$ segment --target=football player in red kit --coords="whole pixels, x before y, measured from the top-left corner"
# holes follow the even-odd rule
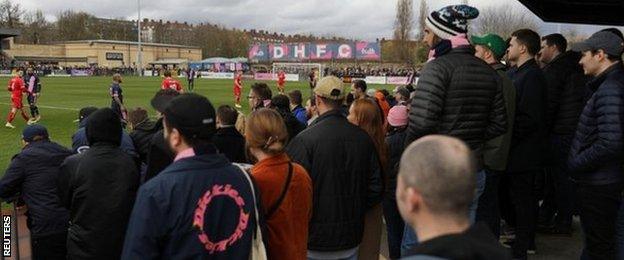
[[[172,75],[170,71],[165,71],[164,75],[165,77],[162,82],[161,85],[161,89],[165,90],[166,89],[172,89],[177,91],[181,93],[183,93],[183,90],[181,84],[178,80],[172,78]]]
[[[285,82],[286,76],[284,71],[280,70],[278,74],[278,76],[277,87],[280,94],[284,94],[285,92]]]
[[[7,118],[7,122],[4,126],[12,129],[16,127],[11,124],[14,119],[18,109],[21,111],[21,115],[26,122],[30,124],[29,118],[23,109],[22,97],[22,93],[27,92],[24,82],[22,78],[22,71],[18,71],[16,75],[9,81],[7,89],[12,93],[11,96],[12,106]]]
[[[242,72],[240,71],[238,71],[235,77],[234,81],[234,85],[233,89],[235,98],[235,107],[240,108],[242,107],[240,103],[242,90],[243,89],[242,80]]]

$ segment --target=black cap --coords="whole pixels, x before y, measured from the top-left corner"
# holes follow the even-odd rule
[[[91,114],[97,110],[97,109],[98,108],[90,106],[92,107],[85,107],[79,110],[79,116],[78,121],[81,122],[85,119]]]
[[[622,39],[614,33],[607,31],[600,31],[595,33],[590,37],[584,41],[578,43],[573,46],[573,51],[581,52],[588,51],[598,50],[602,50],[606,53],[613,56],[618,56],[622,55],[624,47]]]
[[[153,98],[152,97],[151,103],[152,107],[161,113],[164,113],[164,111],[167,106],[171,101],[173,99],[179,95],[179,92],[172,89],[165,89],[157,92]]]
[[[34,138],[34,137],[38,136],[42,137],[46,139],[49,137],[47,129],[43,126],[41,125],[36,124],[28,126],[23,130],[22,136],[23,140],[27,142],[32,142]]]
[[[191,93],[189,94],[182,94],[171,100],[169,104],[165,109],[163,113],[168,127],[177,129],[184,137],[192,139],[210,140],[216,131],[216,115],[214,107],[206,97],[196,94]]]

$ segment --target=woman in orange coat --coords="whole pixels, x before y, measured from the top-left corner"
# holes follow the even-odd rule
[[[245,135],[249,154],[258,161],[251,170],[253,176],[259,188],[268,230],[266,237],[268,238],[267,251],[269,259],[307,259],[308,225],[312,208],[312,182],[307,172],[301,165],[291,162],[284,150],[288,138],[288,134],[283,119],[276,111],[264,108],[253,112],[247,120]]]

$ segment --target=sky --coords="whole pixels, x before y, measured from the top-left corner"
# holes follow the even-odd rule
[[[229,28],[268,30],[274,32],[289,34],[313,34],[319,36],[337,36],[365,40],[374,40],[378,38],[391,38],[396,8],[396,0],[308,0],[302,1],[280,0],[167,0],[141,0],[141,17],[146,18],[195,23],[206,22],[223,25]],[[77,11],[85,11],[104,18],[116,18],[137,19],[138,0],[104,0],[96,1],[74,0],[11,0],[29,11],[41,9],[49,20],[53,20],[60,11],[70,9]],[[587,35],[603,27],[571,25],[561,25],[544,23],[516,0],[507,1],[493,0],[468,0],[469,4],[480,9],[505,5],[535,17],[539,23],[541,33],[550,33],[574,29]],[[458,4],[460,0],[427,0],[430,10],[435,10],[450,4]],[[414,14],[418,16],[420,0],[414,0]]]

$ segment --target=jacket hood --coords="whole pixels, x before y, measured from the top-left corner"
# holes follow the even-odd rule
[[[118,147],[121,143],[122,133],[122,129],[120,120],[116,113],[111,108],[101,108],[90,115],[87,121],[85,129],[88,143],[91,146],[98,143],[103,143],[112,144]]]

